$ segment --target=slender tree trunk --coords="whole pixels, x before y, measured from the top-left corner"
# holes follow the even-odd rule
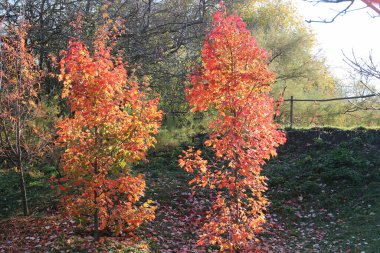
[[[39,69],[43,69],[43,65],[45,57],[44,55],[45,53],[45,34],[43,30],[44,26],[44,12],[45,0],[42,0],[40,7],[39,20],[39,44],[40,42],[39,49]]]
[[[94,237],[96,241],[99,241],[99,209],[98,207],[95,208],[94,217]],[[94,202],[97,207],[97,192],[95,191],[94,191]]]
[[[99,210],[97,200],[98,194],[95,188],[94,193],[94,202],[95,206],[94,217],[94,239],[97,241],[99,241]],[[97,175],[99,173],[98,168],[98,160],[96,156],[94,166],[95,175]],[[95,130],[95,145],[99,144],[98,143],[98,129],[96,125]]]
[[[234,194],[235,208],[236,209],[235,211],[234,224],[238,225],[239,223],[239,199],[237,186],[238,178],[238,172],[236,168],[234,169],[235,185]],[[239,253],[240,251],[239,246],[237,245],[235,245],[233,251],[235,253]],[[232,235],[234,232],[235,231],[232,231]]]
[[[24,173],[24,169],[22,163],[22,158],[21,139],[20,141],[21,134],[20,123],[21,119],[20,114],[21,114],[20,109],[20,102],[18,99],[16,104],[17,110],[16,134],[16,138],[17,166],[19,170],[19,181],[21,194],[23,209],[23,213],[25,216],[29,215],[28,204],[25,182]]]
[[[28,201],[26,191],[26,189],[24,175],[23,167],[20,165],[18,169],[19,169],[19,185],[22,197],[22,201],[23,211],[24,216],[30,215],[29,214]]]
[[[91,0],[87,0],[86,3],[85,9],[85,13],[88,14],[90,12],[91,6]]]
[[[99,210],[97,200],[98,194],[96,190],[94,190],[94,203],[95,207],[94,216],[94,237],[96,241],[99,241]],[[96,158],[94,166],[96,175],[98,172],[98,163]]]
[[[20,123],[21,119],[20,114],[21,114],[20,109],[20,102],[21,101],[17,100],[16,105],[17,110],[16,135],[16,144],[17,166],[19,170],[19,182],[20,186],[23,209],[23,213],[25,216],[29,215],[28,204],[25,182],[24,173],[24,169],[22,163],[22,158],[21,139],[20,141],[21,134]]]
[[[22,125],[21,124],[21,98],[22,94],[21,92],[23,81],[22,74],[23,58],[25,55],[25,50],[23,46],[24,40],[23,34],[24,30],[20,30],[19,35],[19,52],[18,59],[16,63],[18,68],[16,87],[17,94],[16,107],[16,123],[15,139],[16,143],[15,144],[16,152],[15,152],[17,160],[16,164],[19,170],[19,180],[23,209],[23,213],[25,216],[29,215],[28,203],[24,175],[24,169],[22,163],[23,155],[22,155],[21,132]],[[22,6],[22,13],[21,20],[20,29],[24,29],[24,6]]]
[[[19,97],[16,102],[16,117],[17,117],[15,138],[16,140],[16,148],[17,162],[17,166],[19,170],[19,181],[21,193],[23,209],[23,213],[25,216],[29,215],[28,203],[27,198],[25,182],[24,175],[24,169],[22,163],[22,158],[21,137],[21,115],[20,102]],[[18,98],[19,96],[20,98],[20,89],[19,91],[21,84],[21,71],[20,69],[19,79],[17,83]]]

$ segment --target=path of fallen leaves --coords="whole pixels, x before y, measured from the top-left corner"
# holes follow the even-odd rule
[[[204,252],[205,250],[196,245],[197,236],[196,232],[202,222],[202,218],[209,205],[210,196],[203,195],[193,196],[187,186],[179,183],[175,178],[168,178],[162,177],[155,184],[156,190],[165,189],[168,199],[159,204],[155,220],[145,226],[138,232],[140,243],[135,241],[136,237],[132,238],[126,236],[120,237],[102,238],[103,244],[102,249],[106,248],[108,252],[113,252],[112,249],[126,249],[133,244],[138,244],[139,249],[148,248],[146,252],[160,252],[164,253],[175,252]],[[301,201],[296,200],[288,201],[283,202],[284,207],[291,211],[292,217],[283,214],[269,213],[267,219],[266,231],[261,235],[259,249],[263,252],[345,252],[349,248],[355,247],[356,241],[330,241],[326,239],[327,231],[339,231],[345,222],[337,219],[336,215],[324,209],[316,210],[304,208]],[[98,252],[101,244],[95,242],[89,234],[79,233],[75,230],[75,222],[56,214],[43,217],[17,217],[0,221],[0,252],[77,252],[83,250],[87,252]],[[325,227],[319,227],[317,220],[324,220]],[[212,252],[209,247],[208,252]],[[167,189],[171,189],[169,193]]]
[[[306,210],[299,201],[287,201],[283,204],[295,214],[291,222],[285,216],[274,213],[268,214],[266,227],[266,231],[260,236],[260,240],[259,249],[263,252],[274,252],[278,253],[285,252],[346,252],[345,246],[352,246],[352,242],[343,242],[341,241],[329,242],[326,238],[327,231],[331,229],[339,229],[343,221],[336,220],[336,216],[325,209],[317,210]],[[171,201],[166,204],[160,206],[157,211],[157,218],[146,227],[149,233],[156,242],[158,252],[168,253],[171,252],[202,252],[205,250],[196,246],[196,240],[197,236],[196,231],[202,222],[202,217],[209,204],[208,197],[194,197],[189,191],[185,192],[183,188],[177,188],[173,185],[173,190],[170,196]],[[322,228],[318,226],[316,220],[323,220],[331,225],[327,227]],[[162,182],[162,187],[171,183],[169,182]]]
[[[43,252],[44,250],[51,249],[57,240],[63,240],[67,238],[73,233],[73,229],[71,227],[71,223],[67,220],[62,220],[60,216],[54,215],[46,217],[17,217],[0,221],[0,252]]]
[[[93,237],[86,233],[75,231],[76,224],[72,219],[65,218],[58,214],[54,214],[43,217],[17,217],[0,221],[0,252],[61,252],[97,252],[100,248],[109,250],[126,249],[132,245],[134,245],[138,248],[142,249],[148,246],[142,243],[136,242],[136,237],[132,238],[123,237],[101,238],[101,242],[95,242]]]

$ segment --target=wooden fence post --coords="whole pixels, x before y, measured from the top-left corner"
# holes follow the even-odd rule
[[[290,101],[290,129],[292,129],[293,123],[293,105],[294,101],[293,96],[291,96]]]

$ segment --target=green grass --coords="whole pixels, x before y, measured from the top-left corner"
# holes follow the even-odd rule
[[[287,210],[282,204],[285,200],[302,199],[301,203],[304,209],[326,209],[334,215],[334,220],[316,220],[319,226],[327,229],[327,240],[345,245],[352,250],[358,250],[368,252],[377,252],[380,248],[380,159],[379,155],[380,149],[380,131],[343,131],[332,130],[321,132],[316,137],[314,130],[304,130],[302,134],[296,133],[297,139],[290,138],[289,142],[280,150],[278,158],[271,160],[265,170],[269,180],[269,198],[273,202],[272,210],[291,217],[293,210]]]
[[[26,187],[30,211],[35,215],[39,215],[56,208],[57,202],[56,195],[57,197],[56,191],[51,188],[50,185],[49,178],[53,175],[58,174],[53,166],[45,165],[38,168],[30,168],[25,174]],[[22,214],[21,195],[19,187],[19,177],[18,172],[13,169],[0,169],[0,218],[4,218]]]

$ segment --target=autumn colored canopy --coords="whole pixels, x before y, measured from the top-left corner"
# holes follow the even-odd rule
[[[139,206],[136,204],[144,194],[145,182],[142,175],[133,176],[131,172],[132,165],[145,157],[147,149],[155,144],[155,138],[151,135],[158,132],[162,113],[158,109],[158,98],[149,99],[143,89],[148,89],[148,82],[144,81],[141,88],[137,78],[131,73],[127,73],[126,66],[120,57],[111,56],[111,47],[107,45],[108,35],[103,33],[108,30],[103,28],[94,43],[92,53],[85,44],[76,40],[70,41],[67,51],[62,53],[60,80],[64,83],[62,95],[67,101],[72,116],[62,119],[57,125],[58,135],[57,144],[67,148],[61,159],[61,168],[65,175],[61,189],[69,193],[65,200],[67,209],[72,216],[86,220],[90,217],[94,216],[95,231],[109,228],[116,232],[121,232],[123,228],[133,229],[139,226],[143,221],[153,219],[155,208],[150,200]]]
[[[187,99],[193,107],[192,111],[203,111],[212,108],[217,110],[217,117],[210,125],[210,133],[209,138],[205,143],[214,154],[214,158],[205,160],[202,156],[202,151],[191,148],[180,157],[179,165],[189,172],[196,172],[196,177],[189,182],[195,186],[211,189],[216,194],[216,198],[207,216],[200,233],[199,246],[207,243],[219,245],[221,250],[252,250],[255,241],[255,237],[261,230],[261,226],[265,221],[265,208],[268,202],[262,193],[266,190],[265,177],[261,175],[261,168],[270,157],[276,155],[276,147],[285,142],[284,132],[277,130],[278,125],[273,122],[273,117],[275,113],[275,102],[269,94],[270,86],[274,80],[274,75],[269,69],[267,63],[268,55],[265,50],[258,47],[255,39],[247,29],[240,17],[233,15],[227,16],[223,10],[214,14],[214,30],[206,37],[202,53],[202,65],[190,76],[191,86],[187,91]]]

